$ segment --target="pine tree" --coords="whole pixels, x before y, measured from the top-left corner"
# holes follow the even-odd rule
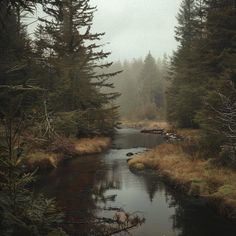
[[[0,84],[8,85],[25,84],[27,83],[27,79],[28,74],[27,73],[29,58],[31,51],[29,44],[29,39],[27,39],[25,30],[20,21],[18,14],[15,10],[7,10],[7,7],[2,6],[0,13],[1,16],[6,18],[4,25],[0,25],[0,33],[1,31],[0,40],[0,48],[1,52],[0,57]]]
[[[196,21],[195,4],[195,0],[183,0],[181,4],[181,5],[178,16],[177,15],[178,24],[179,24],[176,28],[176,40],[181,43],[179,44],[183,47],[187,47],[188,48],[192,46],[192,43],[196,35]]]
[[[141,105],[144,112],[144,118],[155,118],[158,109],[159,109],[163,106],[164,96],[163,85],[161,79],[160,71],[158,71],[158,67],[157,67],[155,59],[153,57],[150,52],[149,52],[144,61],[144,64],[141,72],[139,77],[140,89],[139,94],[142,98]],[[153,112],[155,114],[150,114]]]
[[[24,27],[21,22],[21,16],[19,13],[22,7],[23,1],[2,1],[0,12],[1,17],[0,32],[0,43],[1,47],[0,60],[0,136],[1,143],[0,148],[0,235],[46,235],[49,233],[62,231],[58,228],[61,224],[63,220],[63,214],[56,208],[55,201],[36,194],[32,191],[30,187],[35,179],[34,173],[27,172],[25,166],[25,156],[26,146],[22,136],[22,131],[33,125],[32,123],[37,107],[37,102],[42,92],[40,88],[33,86],[29,83],[31,74],[30,62],[33,54],[31,50],[30,40],[27,37]]]
[[[227,81],[231,81],[235,84],[235,30],[236,26],[235,1],[227,0],[223,1],[207,0],[203,0],[189,1],[184,1],[178,18],[179,24],[177,28],[177,39],[180,43],[179,48],[172,59],[171,82],[167,97],[168,105],[168,109],[167,114],[169,121],[173,122],[182,127],[201,127],[202,131],[202,144],[208,145],[208,150],[220,151],[220,146],[226,141],[224,135],[218,132],[220,127],[214,116],[212,109],[219,110],[223,109],[221,99],[215,94],[227,94]]]
[[[33,114],[32,108],[35,105],[30,102],[30,98],[36,94],[40,95],[41,89],[30,87],[25,88],[20,86],[12,86],[8,87],[0,86],[0,99],[7,102],[1,107],[0,118],[0,123],[1,131],[0,136],[1,140],[0,151],[1,149],[0,160],[0,231],[1,235],[46,235],[52,232],[59,231],[63,232],[59,228],[63,221],[63,215],[60,210],[56,207],[54,200],[45,198],[44,196],[33,192],[30,187],[35,180],[35,174],[26,170],[25,166],[26,150],[25,143],[22,137],[22,131],[28,128],[28,124]]]
[[[176,27],[176,38],[179,43],[179,46],[172,59],[170,76],[171,78],[171,84],[167,93],[167,117],[170,122],[172,122],[181,127],[198,127],[198,124],[195,119],[197,111],[201,108],[205,91],[205,86],[207,82],[201,79],[203,73],[201,61],[201,52],[199,49],[201,40],[203,36],[202,29],[202,18],[198,14],[202,15],[202,5],[196,5],[196,3],[200,1],[187,0],[183,0],[178,18],[178,27]],[[201,6],[201,9],[197,8]]]
[[[236,45],[235,41],[236,37],[236,1],[226,0],[224,1],[206,1],[205,16],[206,14],[205,31],[205,37],[203,38],[202,57],[202,62],[204,65],[204,72],[209,82],[207,89],[208,92],[205,99],[204,105],[198,113],[197,118],[203,131],[203,139],[204,143],[210,146],[212,150],[220,150],[220,148],[225,142],[226,138],[223,134],[218,132],[221,126],[227,126],[227,120],[221,122],[224,124],[220,125],[213,117],[217,115],[212,110],[212,106],[216,110],[223,110],[221,98],[216,94],[232,94],[232,89],[228,85],[229,81],[235,84],[236,74],[236,62],[235,58],[236,54]],[[208,140],[213,140],[210,144]]]
[[[100,61],[104,61],[110,54],[104,52],[100,49],[101,45],[98,45],[94,42],[98,40],[105,34],[101,33],[96,34],[91,32],[91,28],[95,7],[90,7],[89,0],[76,1],[74,0],[66,0],[62,1],[51,1],[45,5],[44,11],[53,19],[51,20],[40,19],[44,24],[38,29],[38,33],[41,37],[37,44],[42,57],[46,59],[51,71],[54,73],[52,77],[54,81],[53,86],[49,95],[50,103],[55,112],[67,112],[76,111],[83,112],[87,110],[92,110],[96,117],[96,111],[101,115],[103,109],[106,114],[111,113],[115,114],[115,108],[110,105],[113,100],[119,95],[114,92],[105,94],[100,90],[105,87],[113,87],[113,84],[109,82],[110,78],[118,73],[105,73],[107,72],[97,73],[98,70],[102,71],[110,67],[113,63],[105,63],[99,64]],[[110,112],[106,112],[110,109]]]

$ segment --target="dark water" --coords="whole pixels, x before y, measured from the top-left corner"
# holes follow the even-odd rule
[[[218,216],[215,211],[207,206],[199,200],[189,199],[178,193],[163,183],[159,178],[152,174],[146,175],[137,175],[128,170],[126,153],[131,152],[138,152],[164,142],[160,136],[147,134],[141,134],[138,130],[130,129],[123,129],[118,132],[112,147],[107,153],[99,155],[83,157],[69,161],[63,166],[51,172],[49,176],[44,177],[41,188],[50,196],[58,199],[59,203],[64,209],[69,220],[74,221],[85,221],[94,216],[106,216],[112,214],[101,209],[104,205],[104,201],[96,196],[116,196],[106,203],[106,207],[121,207],[129,212],[137,212],[146,218],[146,222],[139,228],[132,231],[132,235],[137,236],[223,236],[236,236],[236,227],[234,223],[226,220]]]

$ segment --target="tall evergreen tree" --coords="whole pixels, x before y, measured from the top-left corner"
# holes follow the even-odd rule
[[[144,63],[143,67],[139,76],[140,90],[140,95],[142,98],[141,102],[141,106],[148,117],[145,118],[155,118],[157,112],[155,112],[156,109],[156,111],[162,107],[164,102],[164,97],[163,84],[161,78],[160,71],[159,71],[155,60],[151,54],[150,52],[149,52],[144,61]],[[145,112],[146,109],[151,109],[150,112]],[[153,112],[155,114],[150,114]]]
[[[113,63],[99,63],[105,60],[110,54],[100,49],[101,45],[94,43],[100,39],[105,33],[92,33],[91,28],[95,7],[91,7],[89,0],[83,0],[79,1],[73,0],[64,0],[62,1],[50,1],[45,6],[44,10],[53,20],[40,19],[43,23],[41,27],[37,30],[41,37],[37,44],[41,54],[47,61],[47,66],[50,65],[50,70],[54,73],[52,77],[54,81],[50,94],[50,103],[56,112],[61,112],[82,111],[91,110],[91,113],[97,114],[97,112],[101,115],[103,109],[106,109],[104,115],[110,113],[112,119],[112,115],[116,109],[110,105],[113,99],[117,98],[118,94],[114,92],[106,93],[102,93],[102,88],[107,87],[113,87],[113,84],[108,80],[119,72],[111,73],[97,73],[98,69],[100,71],[110,67]],[[107,111],[109,107],[110,112]]]
[[[180,44],[172,60],[171,85],[168,91],[167,102],[168,100],[168,109],[167,113],[169,121],[173,122],[182,127],[201,127],[203,132],[202,139],[203,143],[208,145],[212,150],[219,151],[221,145],[225,142],[225,138],[223,134],[218,132],[220,128],[219,123],[215,118],[216,114],[214,111],[224,110],[221,99],[217,94],[227,94],[227,89],[231,92],[227,81],[231,81],[235,84],[235,58],[236,18],[235,1],[229,0],[218,1],[212,0],[194,0],[196,1],[184,0],[178,18],[179,25],[176,32],[177,38]]]
[[[224,1],[205,1],[205,13],[206,17],[205,26],[205,36],[202,40],[203,47],[202,48],[202,56],[201,60],[204,65],[204,76],[208,79],[207,93],[205,99],[204,105],[198,113],[197,118],[202,128],[205,140],[212,140],[211,145],[212,149],[219,150],[221,145],[227,140],[223,133],[219,133],[218,131],[222,125],[227,127],[227,120],[221,122],[226,123],[219,126],[219,122],[214,119],[216,115],[212,108],[216,110],[223,110],[221,97],[216,94],[232,94],[232,88],[228,85],[230,81],[235,84],[236,78],[236,42],[236,1],[226,0]]]
[[[196,5],[196,3],[200,1],[187,0],[183,0],[179,14],[177,18],[179,24],[176,28],[176,38],[179,43],[179,46],[172,59],[171,72],[171,84],[168,90],[167,97],[167,117],[170,122],[172,122],[181,127],[197,127],[198,125],[195,119],[196,114],[202,105],[206,81],[201,80],[202,69],[201,68],[201,54],[198,48],[202,37],[201,22],[202,18],[198,17],[202,10],[202,5]]]
[[[37,104],[37,98],[42,91],[40,88],[32,86],[29,82],[31,74],[32,52],[30,41],[26,35],[25,29],[21,22],[21,15],[19,14],[24,5],[23,1],[1,1],[0,16],[1,21],[0,28],[0,92],[0,156],[0,235],[46,235],[49,233],[64,233],[58,228],[63,220],[63,214],[56,208],[55,201],[34,193],[29,187],[35,179],[34,174],[26,170],[24,165],[26,148],[25,143],[22,137],[22,132],[26,130],[29,126],[32,128],[32,122]]]

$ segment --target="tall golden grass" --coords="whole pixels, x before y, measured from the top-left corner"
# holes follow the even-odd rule
[[[76,139],[72,140],[73,143],[78,154],[79,155],[83,155],[94,154],[99,153],[106,149],[111,143],[111,139],[106,137],[97,137],[90,139],[86,138],[82,139]]]
[[[137,170],[152,169],[163,175],[181,187],[190,195],[195,195],[206,198],[217,203],[221,211],[229,217],[236,217],[236,172],[232,170],[211,165],[208,160],[194,159],[183,151],[181,145],[173,144],[162,144],[154,149],[130,160],[128,163],[130,167]],[[228,208],[227,212],[223,211]]]
[[[71,139],[65,140],[67,144],[68,143],[72,145],[71,146],[75,151],[74,156],[88,155],[93,154],[99,153],[103,151],[110,145],[111,141],[111,139],[106,137],[95,137],[95,138],[88,139],[90,138],[78,139]],[[27,156],[26,160],[26,164],[31,168],[35,168],[38,167],[42,169],[55,168],[58,166],[65,157],[66,153],[62,153],[56,152],[57,153],[49,152],[51,153],[47,152],[41,150],[39,151],[40,150],[32,152]]]
[[[27,156],[26,163],[29,168],[32,169],[38,168],[43,169],[56,168],[60,162],[60,161],[62,158],[62,156],[58,154],[54,153],[48,153],[41,151],[37,151],[32,153],[31,153]]]
[[[147,120],[141,121],[132,121],[124,120],[120,122],[122,123],[122,125],[126,127],[134,128],[151,129],[155,129],[157,128],[167,130],[171,130],[172,128],[170,124],[165,121],[151,121]]]

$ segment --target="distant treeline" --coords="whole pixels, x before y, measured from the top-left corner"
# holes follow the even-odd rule
[[[201,133],[200,144],[204,150],[208,150],[216,154],[226,155],[228,159],[235,159],[236,154],[235,150],[236,146],[236,91],[235,87],[236,79],[236,0],[183,0],[181,4],[177,18],[178,24],[175,29],[175,36],[179,44],[177,49],[169,60],[165,55],[163,59],[155,60],[150,52],[146,57],[144,61],[141,59],[135,59],[130,61],[116,62],[113,66],[114,70],[122,70],[123,72],[115,77],[114,82],[116,89],[122,95],[118,98],[117,102],[120,107],[120,114],[123,119],[136,120],[158,120],[165,119],[174,126],[180,128],[191,128],[200,129]]]
[[[123,72],[115,77],[113,81],[116,91],[122,95],[117,99],[117,104],[119,105],[120,109],[119,108],[121,118],[129,120],[144,120],[146,119],[151,120],[158,119],[156,120],[165,119],[166,102],[165,97],[165,93],[168,83],[167,77],[168,69],[168,59],[166,55],[161,59],[156,60],[151,54],[150,51],[144,60],[142,59],[125,60],[124,62],[116,62],[111,66],[112,70],[118,71],[122,70]]]

